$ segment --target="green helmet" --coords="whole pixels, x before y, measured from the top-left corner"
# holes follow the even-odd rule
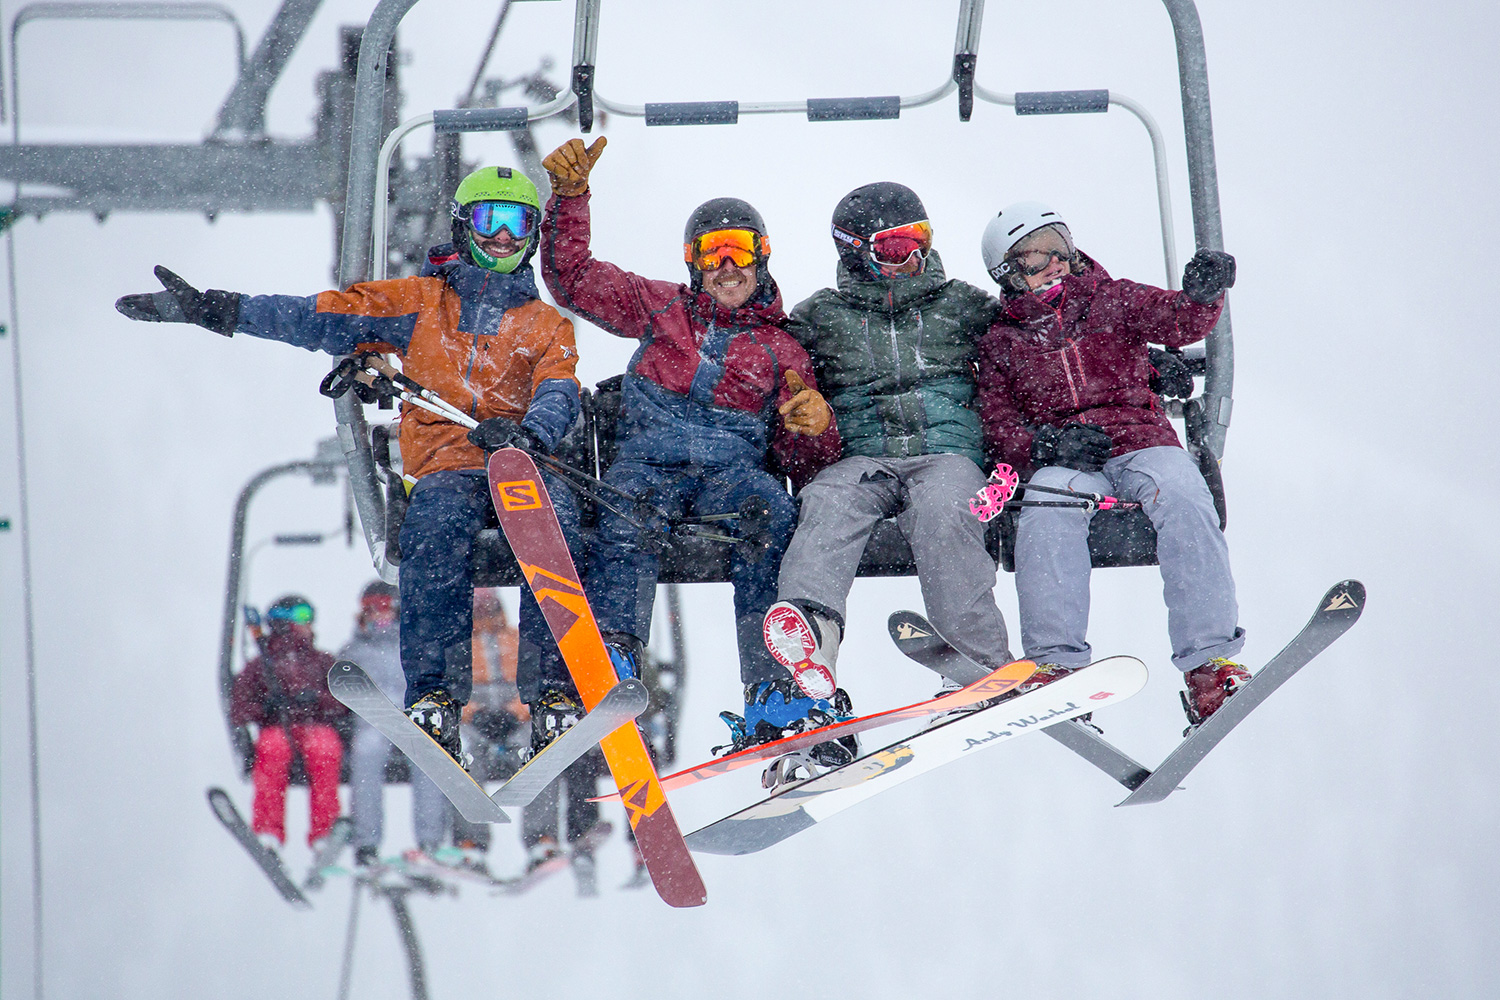
[[[508,167],[484,167],[471,173],[461,181],[450,204],[454,247],[466,261],[499,273],[510,273],[526,265],[537,248],[541,206],[537,188],[525,175]],[[475,241],[475,215],[498,224],[494,230],[480,232],[481,236],[493,235],[502,224],[513,236],[526,238],[523,250],[505,258],[490,257]],[[519,211],[485,213],[475,207],[486,202],[503,203],[500,207],[515,206]]]

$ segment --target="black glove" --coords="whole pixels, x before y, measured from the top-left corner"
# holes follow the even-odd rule
[[[164,266],[156,265],[154,273],[164,286],[165,291],[121,296],[115,303],[116,310],[128,318],[139,321],[192,323],[229,337],[238,323],[242,294],[215,289],[199,291]]]
[[[493,417],[482,421],[468,432],[468,440],[488,454],[505,448],[514,447],[536,452],[546,452],[545,447],[536,434],[513,421],[503,417]]]
[[[1051,425],[1043,425],[1035,431],[1031,451],[1031,459],[1034,467],[1059,466],[1086,472],[1099,472],[1111,456],[1114,444],[1109,434],[1098,426],[1087,424],[1070,424],[1060,429]]]
[[[1182,281],[1182,291],[1191,300],[1200,304],[1208,304],[1217,300],[1226,290],[1234,285],[1236,274],[1236,258],[1225,252],[1200,248],[1185,266]]]
[[[1149,386],[1152,392],[1161,396],[1186,399],[1192,395],[1194,388],[1192,375],[1182,358],[1171,352],[1148,346],[1148,359],[1153,371],[1149,379]]]

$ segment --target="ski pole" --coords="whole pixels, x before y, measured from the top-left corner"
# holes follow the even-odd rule
[[[346,358],[321,381],[319,392],[336,399],[352,388],[363,403],[398,398],[469,429],[477,428],[479,421],[397,370],[379,354],[367,353],[356,357]],[[682,525],[695,524],[695,520],[668,517],[665,512],[628,492],[543,454],[521,447],[538,465],[553,472],[570,488],[619,516],[638,529],[660,536]],[[598,493],[599,489],[606,490],[640,508],[644,507],[670,525],[666,530],[638,519],[610,502]],[[710,540],[736,544],[744,539],[706,531],[677,532]],[[736,513],[710,516],[716,520],[742,516]]]
[[[1091,513],[1100,510],[1141,508],[1138,502],[1122,501],[1115,497],[1097,493],[1079,491],[1063,488],[1028,484],[1019,488],[1023,491],[1032,490],[1043,493],[1068,497],[1069,501],[1012,500],[1019,485],[1019,476],[1012,467],[1004,463],[998,463],[989,477],[989,481],[969,503],[970,511],[982,522],[987,522],[1000,514],[1003,510],[1030,507],[1078,508]]]

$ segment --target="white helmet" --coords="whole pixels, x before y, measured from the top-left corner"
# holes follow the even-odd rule
[[[993,279],[1000,283],[1003,275],[1001,268],[1007,254],[1014,246],[1032,232],[1050,225],[1058,227],[1070,251],[1074,251],[1071,234],[1060,215],[1041,202],[1025,201],[1006,206],[987,225],[982,238],[981,249],[985,268]]]

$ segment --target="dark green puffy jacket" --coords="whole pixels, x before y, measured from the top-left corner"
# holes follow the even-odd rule
[[[921,276],[868,281],[856,280],[840,264],[836,289],[821,289],[794,308],[787,329],[811,354],[818,385],[835,412],[846,456],[897,457],[937,453],[957,453],[983,463],[982,430],[974,407],[977,342],[998,314],[999,302],[984,292],[960,280],[948,280],[935,251]]]

